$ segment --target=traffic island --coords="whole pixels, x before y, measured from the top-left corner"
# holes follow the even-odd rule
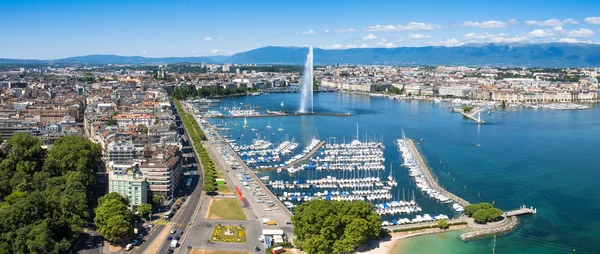
[[[211,238],[211,241],[214,242],[237,243],[242,243],[246,242],[246,228],[242,226],[223,225],[219,225],[214,228]]]

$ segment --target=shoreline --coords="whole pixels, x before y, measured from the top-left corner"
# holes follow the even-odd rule
[[[416,237],[434,234],[443,233],[462,230],[471,228],[466,225],[457,225],[455,226],[451,226],[447,229],[433,228],[424,229],[412,231],[389,233],[390,238],[383,240],[384,239],[369,243],[377,245],[374,248],[366,250],[361,250],[361,248],[357,249],[357,253],[366,254],[378,254],[382,253],[393,254],[398,245],[404,242],[400,240]]]

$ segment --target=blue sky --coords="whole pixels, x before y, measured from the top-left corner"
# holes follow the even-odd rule
[[[519,42],[523,43],[560,41],[567,42],[600,43],[600,0],[492,1],[400,1],[321,1],[269,1],[213,1],[207,0],[185,1],[88,0],[72,1],[50,0],[0,0],[0,57],[49,59],[92,54],[139,55],[150,57],[227,55],[269,45],[290,46],[311,46],[333,49],[364,47],[389,47],[434,45],[453,46],[469,43],[498,42]]]

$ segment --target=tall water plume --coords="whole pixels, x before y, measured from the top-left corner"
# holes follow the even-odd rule
[[[301,94],[301,104],[299,112],[304,113],[313,113],[313,49],[314,48],[310,47],[305,64],[304,71],[301,82],[302,89]]]

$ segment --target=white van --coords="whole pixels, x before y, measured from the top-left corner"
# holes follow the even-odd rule
[[[128,251],[132,250],[134,246],[132,245],[134,244],[128,244],[127,246],[126,244],[125,250]]]

